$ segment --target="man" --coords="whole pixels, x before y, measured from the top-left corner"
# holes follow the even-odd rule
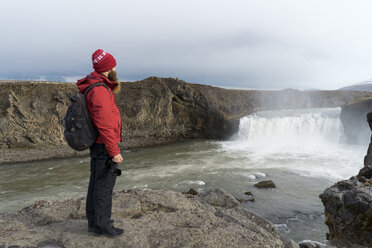
[[[98,49],[92,55],[92,61],[94,70],[91,74],[77,82],[78,89],[82,93],[91,85],[97,83],[102,83],[106,84],[107,88],[103,86],[96,86],[90,90],[86,97],[86,101],[91,119],[98,131],[99,135],[96,141],[90,149],[91,164],[90,173],[90,179],[86,203],[86,213],[88,220],[88,231],[93,233],[95,236],[104,235],[111,237],[117,236],[123,234],[123,229],[116,228],[112,225],[113,221],[111,220],[112,196],[116,178],[110,171],[109,161],[112,161],[120,164],[123,160],[119,150],[118,143],[122,141],[122,126],[120,113],[113,93],[118,93],[120,90],[120,84],[117,78],[116,71],[116,61],[112,55],[102,49]]]

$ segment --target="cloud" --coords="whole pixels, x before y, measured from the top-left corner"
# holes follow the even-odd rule
[[[273,0],[195,1],[147,0],[129,1],[108,0],[104,4],[99,0],[83,1],[75,1],[69,0],[56,2],[33,0],[6,1],[5,7],[0,8],[0,22],[8,24],[0,26],[3,62],[0,71],[0,77],[30,77],[47,76],[74,78],[88,74],[92,68],[90,58],[92,52],[99,47],[112,53],[118,61],[119,77],[128,80],[139,80],[152,75],[167,77],[176,77],[188,81],[228,87],[281,89],[282,88],[313,88],[332,89],[371,78],[372,52],[371,16],[369,12],[372,6],[371,1],[321,0],[287,0],[277,1]]]

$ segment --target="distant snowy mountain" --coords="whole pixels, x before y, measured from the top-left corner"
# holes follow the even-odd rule
[[[365,91],[372,92],[372,80],[367,80],[369,81],[364,81],[364,82],[348,86],[340,88],[339,90],[352,91]]]

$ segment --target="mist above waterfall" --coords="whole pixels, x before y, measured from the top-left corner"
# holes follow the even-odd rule
[[[246,157],[248,161],[252,162],[259,168],[278,168],[287,169],[305,176],[325,177],[339,179],[347,178],[355,174],[361,166],[366,147],[359,145],[347,145],[342,125],[339,117],[341,108],[321,108],[319,109],[307,109],[291,110],[269,111],[258,112],[242,118],[240,121],[238,133],[232,137],[231,141],[223,143],[223,147],[226,151]]]

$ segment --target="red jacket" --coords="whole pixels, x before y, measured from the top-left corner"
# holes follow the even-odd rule
[[[111,90],[114,89],[117,83],[111,81],[106,77],[96,72],[92,72],[91,74],[76,83],[81,94],[91,85],[95,83],[104,82],[110,89],[110,93],[106,87],[100,86],[95,87],[90,90],[86,97],[86,101],[93,124],[96,126],[99,133],[96,143],[105,144],[105,146],[109,156],[113,157],[121,153],[118,147],[118,143],[122,141],[122,126],[120,113],[113,93]]]

